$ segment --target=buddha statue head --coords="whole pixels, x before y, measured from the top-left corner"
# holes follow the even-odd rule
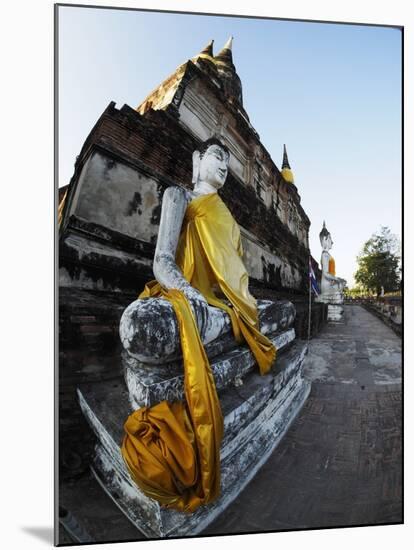
[[[323,227],[319,235],[321,245],[324,251],[328,251],[332,248],[333,242],[330,232],[326,229],[325,220],[323,223]]]
[[[201,183],[205,183],[217,190],[221,188],[224,184],[227,176],[230,155],[227,147],[217,138],[213,137],[203,142],[193,154],[193,174],[192,181],[195,187]]]

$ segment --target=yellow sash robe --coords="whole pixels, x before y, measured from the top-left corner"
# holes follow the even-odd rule
[[[220,445],[223,433],[223,419],[212,373],[191,308],[184,294],[176,289],[165,290],[157,281],[150,281],[139,297],[163,297],[171,302],[178,320],[183,358],[186,403],[164,401],[154,406],[141,408],[131,414],[124,425],[125,432],[121,452],[133,479],[145,494],[164,505],[181,511],[192,512],[199,506],[213,501],[220,495]],[[248,291],[248,274],[241,259],[242,250],[239,226],[217,193],[197,197],[190,202],[187,208],[177,249],[176,262],[188,282],[201,292],[210,305],[223,309],[230,315],[234,335],[238,343],[246,341],[256,358],[261,374],[268,372],[276,357],[276,350],[270,340],[260,333],[256,302]],[[231,305],[224,304],[216,295],[220,290]]]

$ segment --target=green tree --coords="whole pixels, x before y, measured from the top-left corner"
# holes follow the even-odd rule
[[[348,294],[353,298],[358,297],[364,294],[364,290],[362,286],[361,285],[357,285],[349,289]]]
[[[357,258],[358,269],[354,275],[355,281],[369,291],[375,292],[378,296],[381,292],[381,287],[384,287],[384,291],[388,292],[396,290],[400,287],[400,272],[399,242],[396,236],[392,234],[389,228],[382,226],[380,232],[372,235],[371,237],[364,245],[361,252]]]

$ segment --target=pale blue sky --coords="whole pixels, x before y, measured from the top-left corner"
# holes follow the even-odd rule
[[[179,65],[200,51],[210,39],[215,38],[215,52],[219,51],[230,34],[234,36],[233,57],[243,88],[244,107],[276,165],[280,167],[283,143],[287,144],[289,157],[304,209],[311,220],[310,241],[312,255],[319,261],[321,250],[318,237],[324,218],[334,240],[332,252],[336,260],[338,274],[351,282],[356,266],[355,259],[365,240],[382,225],[387,225],[400,237],[401,229],[401,31],[393,28],[192,15],[68,7],[60,7],[59,15],[59,186],[68,183],[72,175],[75,158],[94,123],[112,99],[119,108],[125,103],[134,108]]]

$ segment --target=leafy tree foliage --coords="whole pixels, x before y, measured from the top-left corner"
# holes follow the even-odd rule
[[[364,294],[365,291],[364,290],[360,285],[357,285],[347,290],[346,296],[352,297],[353,298],[358,297]],[[344,288],[344,292],[345,294],[345,290]]]
[[[356,282],[369,291],[375,292],[378,296],[381,292],[381,287],[384,287],[384,291],[388,292],[400,289],[399,242],[396,236],[392,234],[389,228],[382,226],[380,232],[372,235],[371,237],[364,245],[361,252],[357,258],[358,268],[354,276]]]

